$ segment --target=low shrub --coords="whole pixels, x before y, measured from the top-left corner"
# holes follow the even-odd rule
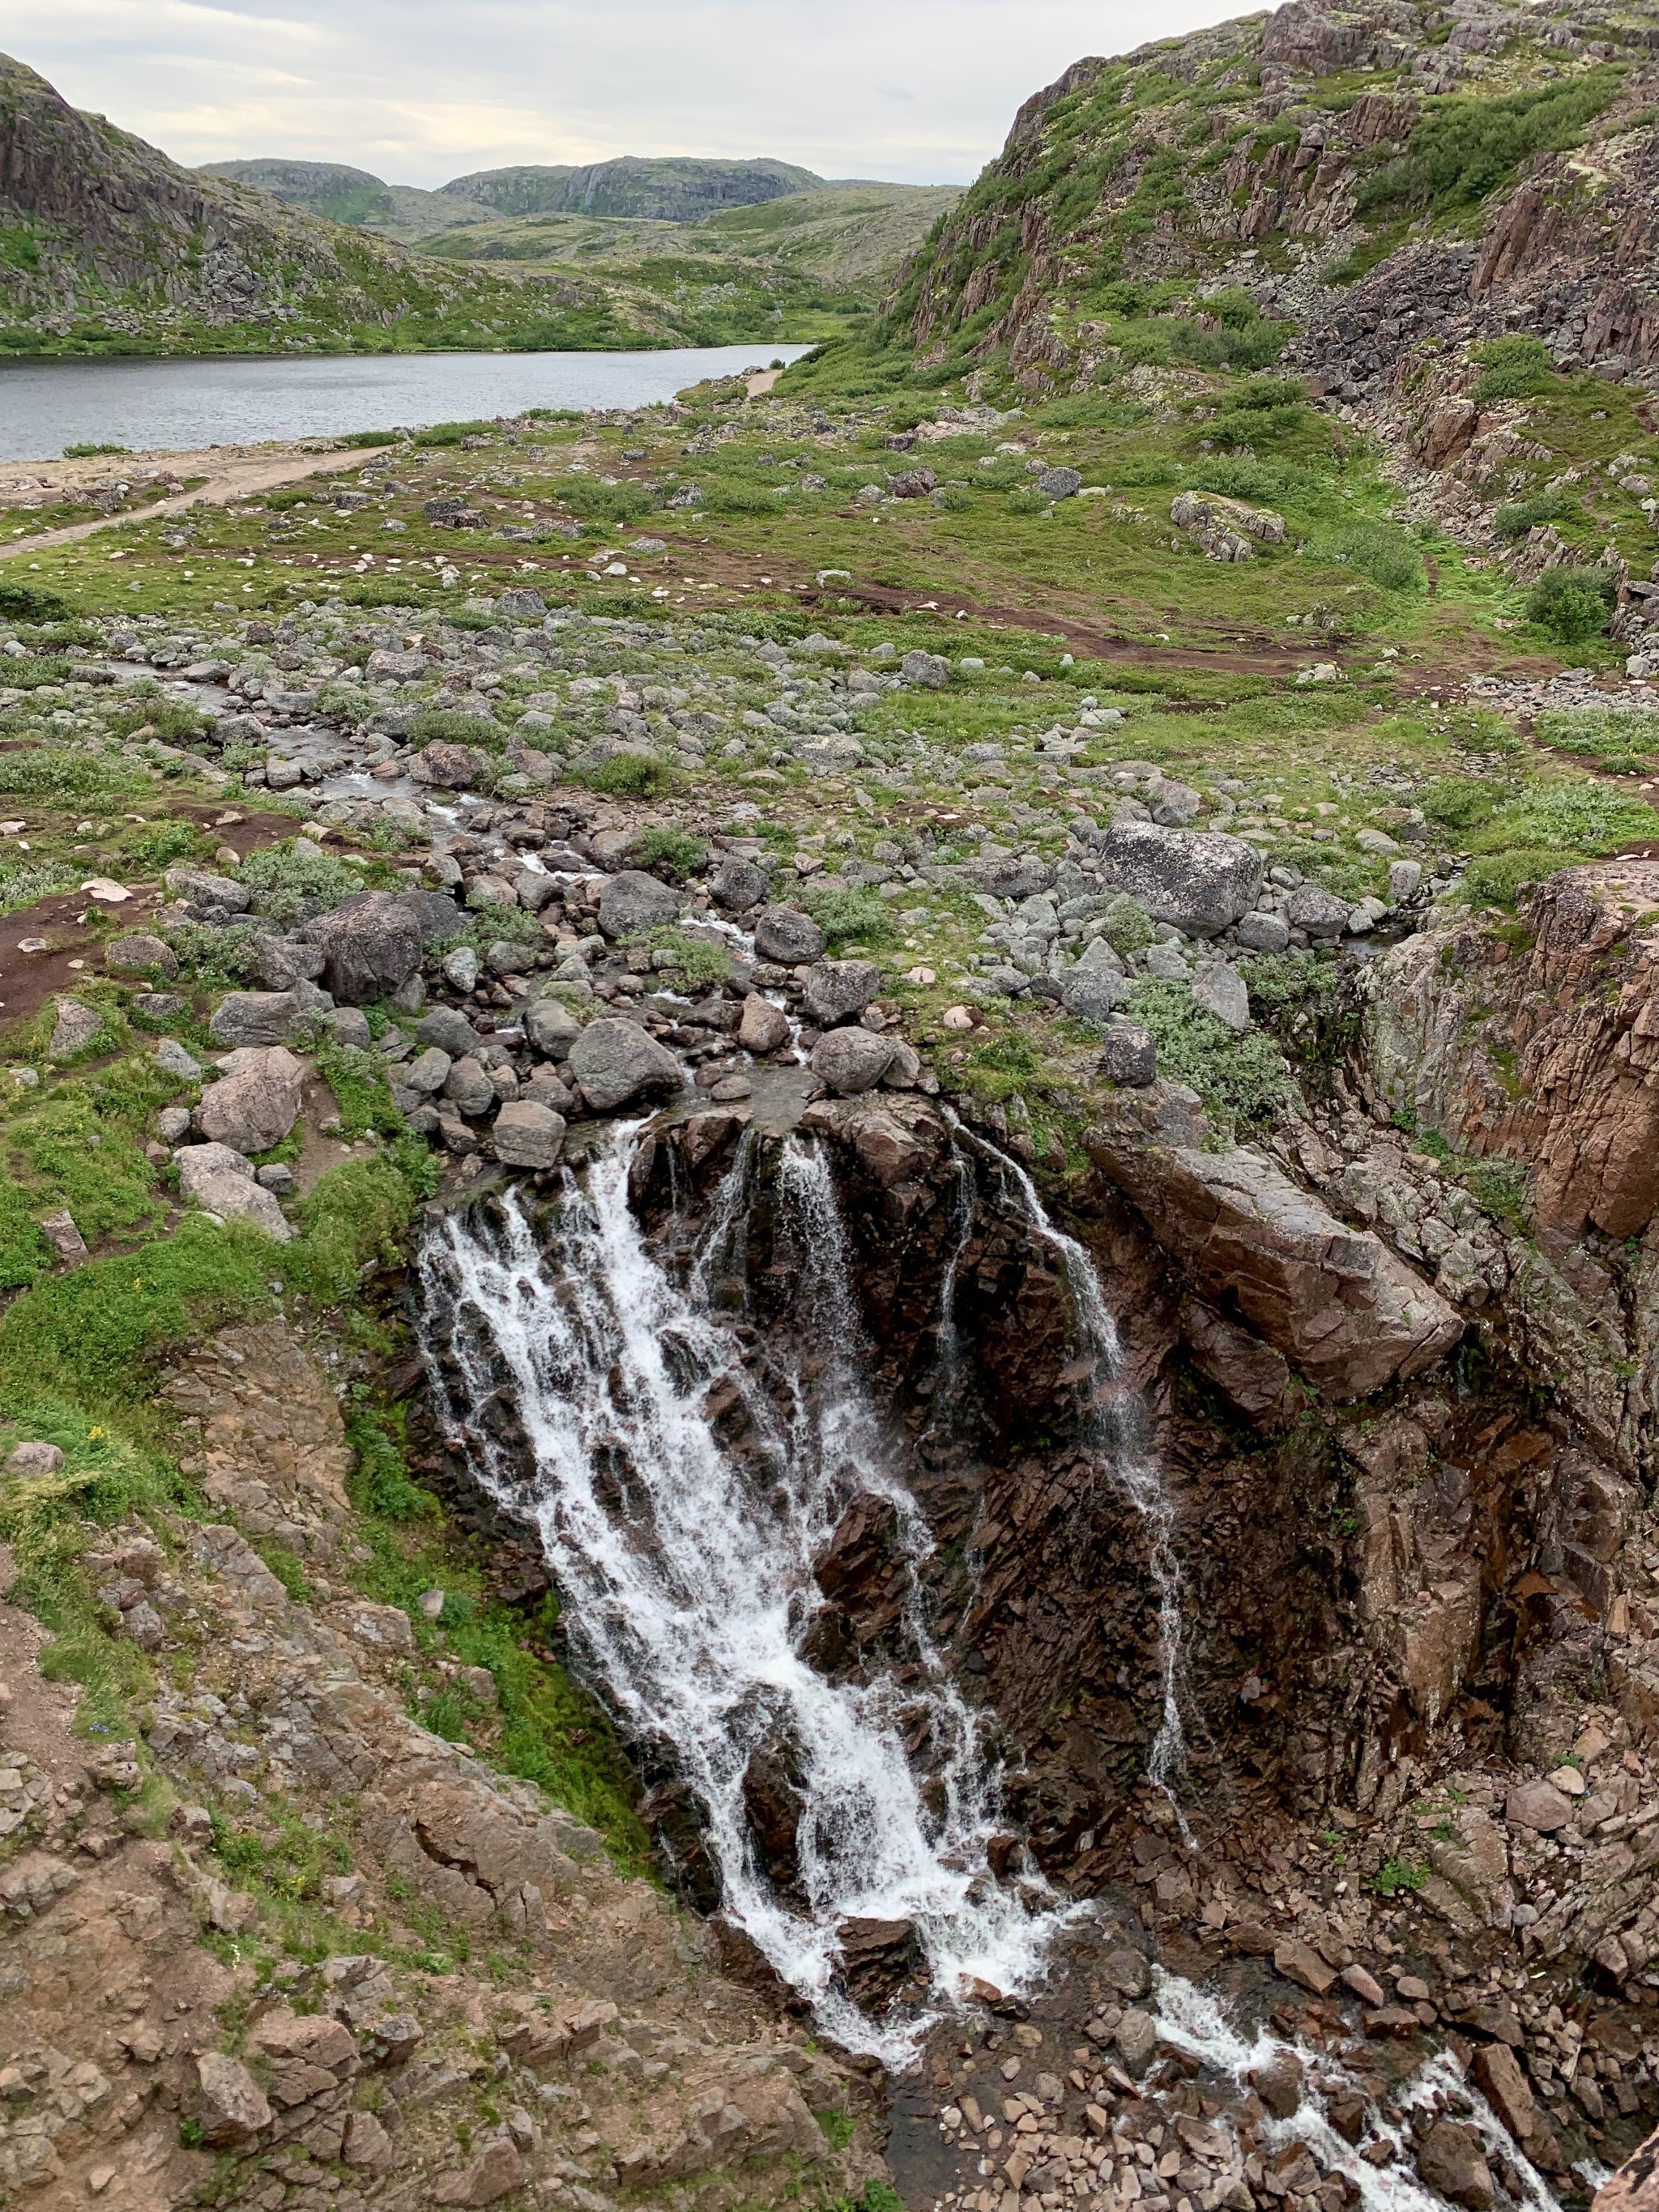
[[[1404,530],[1385,522],[1358,522],[1323,536],[1310,547],[1311,557],[1351,567],[1379,587],[1392,591],[1414,591],[1422,587],[1425,578],[1419,550]]]
[[[1530,399],[1548,390],[1554,379],[1555,364],[1542,338],[1516,337],[1496,339],[1479,349],[1476,357],[1483,365],[1474,386],[1474,404],[1481,408],[1492,399]]]
[[[70,602],[59,594],[33,586],[0,581],[0,617],[20,622],[54,623],[72,620],[75,611]]]
[[[1614,709],[1609,706],[1549,710],[1538,716],[1534,730],[1540,741],[1608,773],[1644,774],[1659,748],[1659,713]]]
[[[829,887],[815,891],[810,890],[803,896],[802,905],[823,933],[827,945],[833,950],[854,942],[874,947],[891,941],[896,930],[888,903],[868,890]]]
[[[1611,570],[1563,565],[1546,571],[1531,589],[1527,603],[1527,617],[1563,646],[1579,645],[1606,631],[1616,597],[1617,581]]]
[[[1223,1130],[1265,1126],[1291,1094],[1291,1078],[1279,1047],[1256,1029],[1238,1036],[1196,1003],[1188,984],[1147,979],[1134,986],[1127,1009],[1131,1018],[1150,1030],[1158,1046],[1160,1075],[1188,1085],[1199,1094],[1213,1121]]]
[[[1500,505],[1492,519],[1496,533],[1509,540],[1524,536],[1534,527],[1566,519],[1577,511],[1575,502],[1561,491],[1540,490],[1525,499]]]
[[[293,840],[250,854],[239,872],[239,880],[252,896],[255,911],[287,924],[308,920],[335,907],[362,888],[362,874],[341,860],[307,846],[308,841]]]
[[[641,869],[661,869],[678,883],[702,871],[708,862],[708,848],[702,841],[683,831],[670,827],[654,827],[645,831],[630,849],[630,857]]]
[[[649,755],[626,751],[617,753],[580,778],[589,787],[609,795],[648,800],[661,797],[673,787],[673,775],[666,763]]]

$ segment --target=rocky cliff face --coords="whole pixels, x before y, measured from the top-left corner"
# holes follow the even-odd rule
[[[1279,350],[1341,398],[1373,402],[1434,384],[1468,342],[1519,331],[1547,339],[1559,362],[1616,378],[1639,371],[1659,354],[1659,306],[1646,280],[1659,189],[1659,142],[1651,122],[1653,25],[1644,12],[1589,7],[1548,17],[1481,0],[1334,8],[1293,0],[1291,4],[1110,59],[1083,59],[1022,106],[1005,147],[899,287],[892,318],[933,361],[1006,358],[1029,389],[1083,388],[1114,358],[1149,359],[1123,322],[1137,288],[1169,287],[1156,312],[1186,314],[1239,365]],[[1254,329],[1242,296],[1281,329]]]

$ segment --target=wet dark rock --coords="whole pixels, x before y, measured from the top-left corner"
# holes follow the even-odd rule
[[[914,1920],[848,1917],[838,1923],[836,1932],[842,1953],[840,1978],[849,1996],[864,2009],[879,2013],[890,2008],[905,1985],[923,1972],[925,1963],[920,1937]]]
[[[1425,2185],[1468,2212],[1489,2212],[1497,2197],[1493,2179],[1486,2160],[1480,2138],[1473,2128],[1445,2118],[1434,2123],[1417,2150],[1417,2171]]]
[[[743,1778],[744,1801],[759,1856],[770,1879],[781,1888],[792,1887],[799,1880],[798,1832],[805,1802],[800,1786],[798,1764],[787,1743],[770,1738],[751,1752]]]

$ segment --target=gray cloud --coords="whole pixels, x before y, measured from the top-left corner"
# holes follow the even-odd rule
[[[5,42],[78,106],[100,111],[185,161],[275,155],[357,163],[394,182],[431,185],[471,169],[520,162],[584,161],[629,153],[781,156],[827,174],[925,182],[966,182],[998,150],[1018,102],[1083,53],[1115,52],[1215,18],[1214,0],[7,0]]]

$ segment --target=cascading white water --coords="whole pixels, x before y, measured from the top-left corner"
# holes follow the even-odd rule
[[[1010,1990],[1031,1984],[1063,1914],[1035,1882],[1017,1892],[992,1877],[986,1850],[998,1827],[997,1772],[979,1717],[961,1699],[927,1635],[913,1573],[902,1667],[871,1668],[860,1681],[830,1682],[799,1655],[821,1599],[811,1564],[854,1497],[873,1493],[890,1501],[912,1564],[930,1543],[860,1377],[868,1358],[848,1287],[848,1258],[827,1163],[817,1147],[787,1140],[776,1167],[781,1230],[792,1246],[793,1333],[814,1350],[813,1382],[787,1374],[781,1395],[751,1382],[731,1327],[709,1309],[709,1283],[722,1243],[744,1232],[756,1145],[745,1139],[684,1289],[653,1258],[627,1200],[632,1131],[623,1129],[581,1185],[568,1173],[556,1236],[544,1244],[511,1195],[494,1231],[453,1215],[430,1238],[422,1257],[428,1363],[481,1482],[538,1526],[574,1638],[628,1728],[666,1747],[699,1800],[728,1912],[842,2043],[901,2065],[914,2053],[928,2017],[873,2023],[833,1985],[844,1917],[914,1921],[939,1997],[949,2002],[968,1977]],[[744,1775],[757,1747],[780,1737],[792,1747],[802,1808],[797,1844],[800,1904],[779,1893],[757,1863],[745,1812]],[[515,1404],[532,1465],[498,1449],[467,1414],[503,1386]],[[742,1456],[724,1449],[706,1409],[711,1387],[726,1382],[740,1392],[755,1432]],[[459,1362],[459,1383],[447,1389],[435,1346]],[[906,1745],[927,1745],[927,1775],[914,1769]]]
[[[1029,1174],[1016,1162],[957,1123],[955,1132],[989,1158],[1015,1183],[1023,1210],[1038,1237],[1054,1254],[1072,1301],[1080,1348],[1094,1366],[1085,1439],[1105,1470],[1121,1488],[1147,1530],[1149,1572],[1158,1599],[1158,1651],[1162,1693],[1160,1721],[1148,1759],[1148,1774],[1175,1806],[1187,1835],[1175,1788],[1188,1763],[1182,1711],[1185,1660],[1180,1568],[1173,1549],[1174,1506],[1146,1437],[1145,1408],[1139,1398],[1115,1388],[1125,1365],[1121,1337],[1103,1296],[1097,1273],[1085,1248],[1054,1224]]]
[[[1327,2099],[1337,2088],[1362,2089],[1362,2085],[1328,2056],[1261,2033],[1250,2039],[1237,2030],[1216,1997],[1179,1976],[1154,1968],[1154,2002],[1161,2039],[1192,2055],[1245,2093],[1251,2074],[1291,2050],[1304,2067],[1302,2102],[1289,2118],[1267,2121],[1264,2131],[1270,2146],[1297,2140],[1311,2146],[1325,2170],[1341,2172],[1354,2184],[1366,2212],[1444,2212],[1444,2201],[1415,2178],[1404,2123],[1413,2112],[1436,2112],[1451,2102],[1475,2130],[1489,2158],[1516,2170],[1526,2212],[1559,2212],[1557,2198],[1465,2076],[1455,2055],[1443,2051],[1415,2070],[1382,2106],[1368,2101],[1364,2133],[1358,2146],[1347,2142],[1328,2118]],[[1378,2166],[1362,2154],[1386,2144],[1395,2154],[1389,2164]]]

